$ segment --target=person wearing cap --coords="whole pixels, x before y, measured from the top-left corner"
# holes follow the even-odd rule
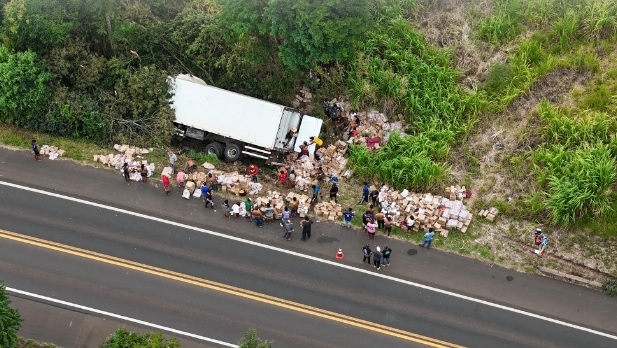
[[[258,168],[256,165],[252,164],[250,164],[248,168],[248,173],[251,178],[251,179],[253,182],[257,182],[258,180]]]
[[[378,270],[379,270],[381,266],[382,256],[381,250],[379,246],[377,246],[375,252],[373,252],[373,262],[374,262],[373,266]]]
[[[296,136],[297,138],[297,128],[293,127],[288,131],[288,132],[285,137],[285,143],[284,147],[289,147],[292,141]]]

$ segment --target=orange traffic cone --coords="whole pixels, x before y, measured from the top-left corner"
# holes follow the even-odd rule
[[[342,248],[339,248],[337,253],[336,254],[336,259],[343,259],[344,255],[342,251]]]

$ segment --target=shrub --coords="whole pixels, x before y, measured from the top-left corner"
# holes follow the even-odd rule
[[[141,334],[130,332],[124,328],[120,328],[110,336],[111,337],[102,344],[101,348],[132,348],[137,347],[160,348],[177,348],[180,346],[178,341],[174,338],[166,340],[161,333],[149,333]]]
[[[21,318],[18,311],[10,307],[11,302],[6,294],[4,286],[0,281],[0,347],[15,347],[18,341],[17,333],[21,326]]]
[[[607,280],[602,283],[602,289],[604,293],[611,297],[616,297],[617,295],[617,279],[609,279],[611,280]]]

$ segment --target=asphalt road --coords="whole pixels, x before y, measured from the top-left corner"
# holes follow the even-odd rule
[[[174,226],[5,186],[0,186],[0,228],[129,260],[241,288],[402,330],[466,346],[483,347],[580,347],[584,346],[607,347],[616,345],[614,340],[548,322],[393,281],[244,243]],[[257,327],[262,337],[274,340],[280,347],[327,346],[410,346],[410,342],[394,338],[386,333],[378,333],[288,309],[248,300],[244,298],[133,271],[14,242],[0,239],[0,270],[7,286],[73,302],[230,342],[236,342],[239,335],[249,327]],[[559,319],[615,333],[615,321],[603,322],[603,326],[593,325],[586,319],[595,315],[614,318],[615,303],[590,290],[576,288],[550,280],[534,277],[527,280],[537,288],[554,286],[555,292],[563,287],[564,299],[554,292],[555,301],[542,306],[560,305],[565,300],[581,315],[572,317],[554,316]],[[292,242],[281,241],[281,231],[273,226],[259,230],[243,221],[221,221],[214,212],[193,209],[195,217],[203,219],[203,225],[236,236],[255,235],[255,239],[270,241],[272,245],[294,248]],[[405,274],[406,261],[380,271],[396,276]],[[325,228],[313,237],[317,244],[326,245],[333,237]],[[371,271],[370,267],[359,264],[360,252],[348,254],[344,262]],[[503,287],[487,285],[497,301]],[[594,314],[587,311],[588,306],[605,305]],[[310,251],[306,254],[326,258],[327,254]],[[583,294],[575,304],[573,294]],[[459,289],[459,284],[451,283],[450,289]]]

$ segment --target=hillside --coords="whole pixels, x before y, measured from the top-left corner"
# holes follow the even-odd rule
[[[325,118],[321,102],[345,95],[353,111],[377,109],[393,120],[403,120],[404,134],[393,135],[375,154],[363,147],[351,147],[349,162],[358,182],[374,178],[397,188],[440,193],[446,185],[465,185],[473,194],[467,202],[473,212],[495,206],[501,212],[494,223],[477,219],[466,235],[452,234],[440,243],[448,249],[532,273],[542,266],[599,281],[617,276],[617,153],[617,68],[616,62],[617,4],[608,0],[341,0],[328,2],[296,1],[293,8],[283,0],[82,1],[0,0],[3,7],[0,54],[0,120],[5,126],[3,144],[16,126],[28,134],[33,131],[104,146],[119,142],[145,146],[169,146],[173,133],[173,114],[168,104],[167,75],[190,72],[211,84],[267,100],[290,105],[301,87],[309,88],[314,98],[304,110]],[[529,253],[534,228],[540,226],[550,235],[550,253],[541,259]]]

